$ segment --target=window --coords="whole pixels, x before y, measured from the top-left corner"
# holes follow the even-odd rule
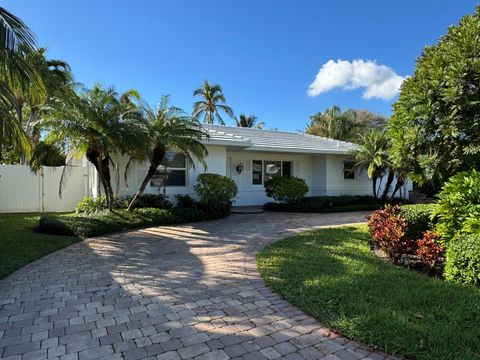
[[[260,160],[253,160],[252,165],[252,184],[257,185],[261,185],[263,182],[263,178],[262,161]]]
[[[292,161],[272,161],[252,160],[252,185],[262,185],[264,181],[267,181],[275,177],[282,176],[290,177],[292,172]]]
[[[344,179],[355,179],[355,162],[353,161],[344,161],[344,165],[343,169]]]
[[[187,163],[185,155],[183,153],[172,151],[168,151],[166,154],[164,159],[161,164],[157,169],[155,173],[150,182],[150,187],[177,186],[186,186],[186,176],[187,172],[186,165]]]

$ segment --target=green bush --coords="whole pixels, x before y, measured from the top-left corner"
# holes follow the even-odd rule
[[[237,194],[238,189],[234,181],[227,177],[216,174],[207,173],[199,174],[198,181],[194,188],[200,199],[199,204],[201,208],[209,214],[209,216],[216,217],[226,216],[230,211],[233,200]]]
[[[107,205],[106,198],[104,195],[100,195],[94,198],[93,198],[89,196],[85,196],[77,205],[75,209],[76,213],[90,213],[102,211],[106,209],[107,209]]]
[[[435,204],[415,204],[413,205],[405,205],[401,207],[401,214],[403,218],[406,222],[407,226],[405,234],[408,238],[415,240],[422,239],[423,233],[429,230],[433,230],[433,222],[431,218],[433,212],[435,208]]]
[[[279,202],[283,203],[292,204],[296,204],[302,201],[305,197],[309,190],[307,185],[304,179],[299,178],[295,177],[274,177],[264,183],[265,191],[267,196],[272,198]]]
[[[133,208],[152,208],[165,209],[169,209],[173,207],[172,203],[168,200],[166,196],[162,194],[143,194],[138,197],[136,202]],[[123,198],[127,208],[134,196],[130,196]]]
[[[265,210],[273,211],[294,212],[314,213],[361,211],[376,210],[382,208],[387,203],[393,204],[408,203],[408,200],[402,199],[394,199],[389,201],[378,199],[372,196],[355,195],[351,196],[347,195],[341,196],[322,196],[306,197],[300,202],[295,204],[277,203],[271,202],[264,205]]]
[[[442,234],[443,241],[447,244],[455,237],[480,232],[480,172],[473,170],[469,172],[461,172],[450,178],[448,182],[444,185],[441,191],[438,195],[439,199],[433,214],[438,218],[437,230]]]
[[[193,208],[198,207],[198,201],[196,200],[191,196],[187,194],[188,195],[176,195],[177,202],[177,206],[183,208]]]
[[[472,234],[470,235],[457,237],[455,240],[450,243],[447,250],[445,271],[444,274],[446,279],[449,280],[465,284],[480,285],[480,234]]]
[[[178,208],[168,209],[146,208],[140,208],[132,211],[122,210],[106,211],[93,214],[84,213],[80,214],[56,215],[44,216],[40,218],[39,226],[38,230],[43,233],[60,235],[77,236],[81,238],[86,238],[129,229],[147,226],[158,226],[201,221],[205,220],[207,216],[203,210],[192,208]]]

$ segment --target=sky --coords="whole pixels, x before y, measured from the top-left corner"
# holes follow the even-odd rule
[[[48,48],[47,57],[67,61],[71,66],[77,81],[89,87],[97,82],[115,86],[119,91],[136,88],[151,105],[155,105],[163,94],[170,94],[172,104],[191,112],[194,100],[192,92],[206,80],[221,85],[228,103],[236,114],[254,114],[270,128],[294,131],[304,129],[310,116],[336,104],[342,108],[366,109],[389,116],[401,82],[415,70],[415,61],[426,45],[432,45],[466,14],[474,12],[478,2],[465,0],[339,1],[289,0],[139,0],[135,1],[119,0],[4,0],[1,5],[20,17],[35,32],[40,46]],[[234,122],[224,115],[227,125]]]

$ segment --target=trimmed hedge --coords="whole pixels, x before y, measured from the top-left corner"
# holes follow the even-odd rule
[[[175,208],[171,209],[141,208],[130,212],[125,210],[116,210],[109,212],[108,211],[92,214],[74,214],[41,216],[38,229],[41,233],[73,236],[77,236],[81,238],[86,238],[140,227],[169,225],[192,222],[197,222],[212,219],[214,218],[200,209],[192,208]]]
[[[304,179],[295,177],[275,177],[265,182],[264,186],[267,197],[273,198],[275,200],[279,202],[290,204],[295,204],[299,203],[304,200],[306,195],[308,192],[308,187]]]
[[[376,210],[383,207],[387,203],[393,204],[404,203],[408,203],[408,200],[402,199],[384,200],[375,198],[371,196],[364,196],[360,195],[354,196],[344,195],[342,196],[321,196],[307,197],[300,202],[295,204],[290,204],[269,202],[264,205],[264,209],[270,211],[293,212],[316,213],[342,212],[355,211],[363,211]]]
[[[480,234],[473,234],[475,235],[459,236],[449,243],[447,251],[447,257],[444,276],[448,280],[464,284],[470,284],[480,286]]]
[[[401,214],[403,218],[406,222],[407,226],[405,234],[408,238],[416,240],[422,238],[424,232],[434,229],[434,223],[431,219],[432,214],[435,208],[435,204],[416,204],[412,205],[405,205],[401,207]]]

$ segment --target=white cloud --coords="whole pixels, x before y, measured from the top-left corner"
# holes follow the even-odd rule
[[[339,61],[330,60],[322,66],[317,74],[315,79],[309,87],[307,94],[312,97],[336,88],[340,88],[345,90],[361,88],[365,89],[362,95],[364,99],[377,98],[385,100],[391,99],[399,93],[400,87],[405,78],[395,73],[390,67],[378,64],[374,61],[358,59],[353,61],[337,60]]]

